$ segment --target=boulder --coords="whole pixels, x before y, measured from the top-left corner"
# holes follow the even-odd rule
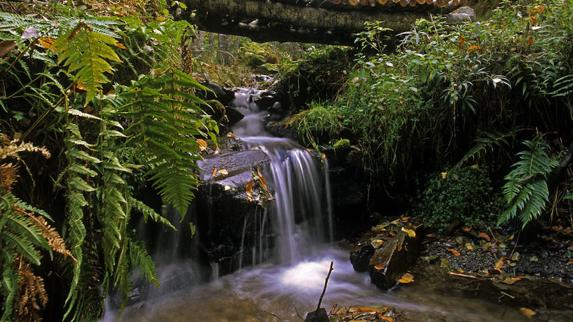
[[[475,21],[476,19],[476,14],[474,9],[468,6],[463,6],[447,14],[447,20],[449,23],[453,23],[453,24],[466,22],[471,21]]]
[[[238,122],[244,118],[244,116],[241,112],[236,109],[232,107],[226,107],[226,111],[225,114],[228,122],[228,126],[231,127]]]
[[[272,91],[265,91],[258,94],[260,95],[254,96],[254,101],[260,109],[267,110],[270,108],[278,101],[276,96],[277,96],[276,92]]]
[[[220,102],[224,105],[228,105],[234,100],[235,94],[233,91],[215,83],[214,83],[208,81],[201,84],[209,89],[209,91],[199,91],[198,94],[200,97],[206,100],[216,100]]]
[[[369,263],[369,271],[372,283],[376,285],[378,288],[386,290],[393,287],[404,273],[406,273],[415,262],[417,258],[419,250],[421,229],[414,229],[410,231],[415,233],[410,235],[403,230],[398,231],[397,235],[393,238],[385,242],[383,247],[376,249]]]
[[[370,243],[366,242],[361,242],[351,251],[350,258],[351,263],[355,271],[360,272],[367,272],[369,269],[370,260],[375,253],[375,249]]]

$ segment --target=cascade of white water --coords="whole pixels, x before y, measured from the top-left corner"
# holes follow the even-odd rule
[[[276,245],[279,260],[283,263],[293,263],[310,254],[314,244],[319,241],[333,238],[332,210],[327,173],[327,163],[324,164],[325,172],[321,170],[322,166],[319,158],[290,139],[273,137],[264,131],[264,124],[265,112],[261,112],[251,97],[258,94],[249,88],[238,92],[232,106],[246,116],[233,127],[233,132],[250,149],[260,149],[270,158],[269,170],[270,180],[274,190],[274,197],[269,208],[277,236]]]

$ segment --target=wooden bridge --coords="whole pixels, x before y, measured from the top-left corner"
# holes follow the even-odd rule
[[[382,21],[384,26],[392,29],[396,32],[408,31],[417,18],[427,18],[431,14],[442,14],[447,13],[462,5],[464,0],[185,0],[188,9],[184,14],[201,29],[206,31],[244,36],[260,42],[271,41],[285,41],[308,42],[336,44],[347,44],[352,43],[354,34],[363,30],[365,21]]]

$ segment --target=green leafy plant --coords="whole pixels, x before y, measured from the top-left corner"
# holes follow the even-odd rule
[[[309,109],[300,112],[290,117],[286,124],[288,126],[293,127],[296,131],[299,137],[305,144],[309,144],[315,146],[319,143],[320,138],[333,138],[340,134],[342,130],[342,125],[339,119],[340,117],[337,110],[326,105],[318,103],[312,103]]]
[[[443,231],[455,222],[469,226],[483,227],[489,225],[502,209],[502,201],[500,195],[493,186],[487,171],[476,166],[460,168],[454,168],[437,174],[430,178],[423,191],[419,200],[414,208],[414,214],[421,217],[427,226]]]
[[[545,208],[549,200],[549,188],[547,182],[548,177],[551,172],[559,163],[556,158],[553,158],[548,155],[549,147],[540,134],[533,139],[524,141],[526,149],[518,153],[519,161],[512,165],[512,169],[505,177],[505,183],[503,187],[504,194],[508,207],[501,215],[499,219],[499,223],[505,223],[510,220],[518,217],[523,227],[527,226],[531,222],[539,217]]]

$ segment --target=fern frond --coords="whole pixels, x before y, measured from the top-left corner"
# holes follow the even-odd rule
[[[78,171],[82,166],[88,168],[101,162],[98,158],[91,156],[87,151],[80,149],[90,144],[75,144],[78,142],[84,142],[78,126],[73,123],[69,123],[65,131],[66,156],[68,164],[64,172],[66,179],[65,187],[66,189],[66,207],[67,211],[66,232],[66,238],[71,254],[75,259],[72,279],[66,302],[67,309],[64,315],[65,319],[69,318],[71,313],[76,314],[73,309],[81,299],[81,293],[77,289],[81,274],[83,263],[83,246],[86,235],[86,229],[84,225],[84,209],[88,204],[84,194],[94,192],[95,188],[84,179],[89,178],[90,174],[82,176]],[[86,173],[92,173],[90,170]]]
[[[503,187],[503,192],[509,207],[503,212],[499,219],[498,224],[502,224],[514,218],[519,217],[523,227],[539,217],[544,210],[549,199],[549,189],[547,183],[547,178],[553,169],[558,166],[559,162],[556,158],[551,158],[548,154],[549,147],[540,134],[532,140],[528,140],[524,142],[526,149],[518,153],[519,161],[514,164],[511,171],[505,177],[505,183]]]
[[[515,137],[516,131],[511,131],[506,133],[492,132],[485,132],[480,135],[476,140],[476,144],[469,150],[455,166],[459,168],[471,160],[475,160],[481,158],[488,153],[493,152],[496,148],[507,147],[511,144],[510,138],[511,139]]]
[[[117,40],[107,35],[96,32],[85,23],[81,22],[72,31],[56,40],[55,46],[58,57],[58,62],[63,64],[71,75],[74,82],[80,87],[86,89],[86,96],[85,105],[92,101],[97,94],[101,93],[103,84],[109,83],[109,80],[106,74],[111,74],[114,70],[110,63],[115,62],[120,62],[121,60],[112,47],[117,44]]]
[[[37,147],[30,143],[21,142],[18,140],[11,140],[8,144],[0,146],[0,160],[7,158],[11,158],[20,159],[19,154],[23,152],[30,152],[39,153],[47,159],[49,159],[51,156],[50,152],[44,147]]]
[[[131,197],[128,201],[133,209],[134,210],[140,213],[144,216],[144,220],[146,223],[149,218],[155,222],[160,223],[169,228],[173,230],[177,230],[169,220],[158,213],[152,208],[147,205],[143,202],[135,198]]]
[[[130,240],[129,245],[129,255],[131,266],[135,268],[139,268],[146,280],[155,285],[159,287],[159,281],[156,274],[155,270],[155,266],[153,260],[142,243]]]
[[[173,205],[181,215],[185,214],[188,206],[194,196],[194,191],[198,185],[196,160],[200,159],[200,150],[195,137],[213,137],[218,130],[215,122],[206,117],[200,106],[205,103],[190,92],[190,88],[204,88],[189,75],[176,70],[170,70],[157,77],[145,77],[141,79],[131,87],[118,94],[118,99],[123,105],[116,103],[111,103],[124,115],[134,121],[125,133],[129,136],[128,143],[134,145],[140,152],[140,163],[148,165],[146,174],[160,194],[164,202]]]
[[[20,263],[18,271],[18,294],[19,301],[15,313],[15,318],[19,321],[38,321],[42,320],[41,312],[48,302],[48,295],[45,289],[44,282],[42,278],[34,274],[29,264],[27,263]]]
[[[18,289],[17,285],[18,281],[18,275],[14,269],[13,264],[15,259],[6,249],[2,249],[0,254],[1,258],[2,268],[2,279],[0,285],[0,293],[3,297],[2,317],[0,317],[0,321],[10,321],[13,313],[14,304],[16,297]]]

